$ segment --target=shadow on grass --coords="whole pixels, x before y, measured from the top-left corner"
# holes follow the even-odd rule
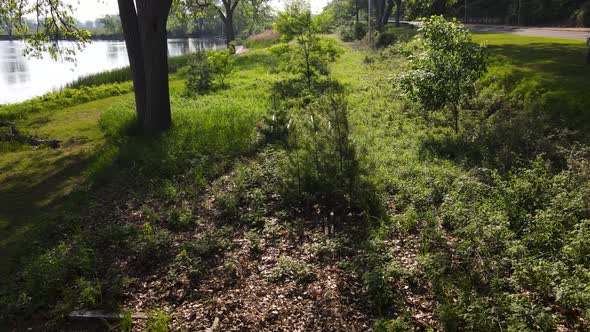
[[[588,97],[588,86],[590,78],[590,65],[586,65],[586,57],[587,47],[583,45],[560,44],[554,43],[532,43],[523,45],[514,44],[492,45],[488,46],[490,53],[507,57],[508,62],[515,66],[510,77],[506,82],[517,83],[524,80],[541,83],[535,86],[531,85],[531,89],[536,91],[529,91],[534,95],[546,93],[554,97],[549,97],[554,104],[551,108],[545,111],[557,113],[568,121],[571,126],[587,129],[590,122],[590,97]],[[501,59],[496,58],[500,66],[506,63]],[[507,92],[513,87],[508,86]],[[497,63],[492,62],[492,68]]]
[[[61,211],[66,214],[70,211],[63,195],[77,186],[75,179],[81,176],[83,171],[89,163],[88,159],[81,155],[59,157],[55,160],[48,161],[42,156],[34,156],[31,161],[34,169],[29,169],[26,174],[12,176],[4,180],[0,186],[0,218],[3,222],[0,226],[0,256],[2,260],[0,271],[3,282],[6,277],[14,276],[14,269],[18,267],[22,258],[33,252],[33,248],[43,243],[51,243],[48,239],[63,231],[59,216],[54,215],[54,211]],[[16,166],[16,162],[5,165],[0,172],[4,172]],[[55,169],[52,173],[47,173],[48,162]]]

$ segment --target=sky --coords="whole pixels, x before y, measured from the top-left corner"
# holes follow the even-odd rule
[[[117,0],[67,0],[77,8],[76,11],[75,17],[81,21],[94,20],[108,14],[118,14]],[[309,0],[311,4],[313,13],[319,13],[327,3],[328,0]],[[272,0],[273,6],[274,7],[280,10],[285,0]]]

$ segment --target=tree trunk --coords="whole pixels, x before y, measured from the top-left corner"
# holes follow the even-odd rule
[[[146,109],[146,87],[143,55],[141,45],[137,15],[133,0],[118,0],[119,11],[129,60],[133,83],[138,124],[143,125],[145,109]]]
[[[383,15],[385,7],[385,0],[376,0],[376,27],[378,31],[381,31],[383,26],[382,24],[383,20]]]
[[[358,25],[360,21],[360,14],[359,1],[361,0],[355,0],[355,14],[356,24]]]
[[[459,121],[459,114],[458,107],[455,105],[453,105],[453,109],[454,127],[455,133],[458,133],[459,129],[458,125]]]
[[[392,12],[394,3],[394,0],[387,0],[385,4],[381,19],[381,26],[384,27],[388,22]]]
[[[396,0],[396,8],[395,19],[395,23],[396,27],[400,27],[401,15],[401,10],[402,0]]]
[[[230,43],[235,40],[235,35],[233,23],[233,13],[229,11],[226,15],[226,44],[229,46]]]
[[[221,16],[225,29],[226,43],[229,48],[230,43],[235,40],[234,24],[233,19],[233,14],[240,0],[222,0],[225,11],[225,13],[218,8],[218,11]]]
[[[169,128],[171,124],[171,118],[168,73],[167,40],[167,35],[166,28],[168,16],[171,6],[173,0],[137,0],[137,7],[138,19],[141,43],[141,47],[144,57],[144,68],[146,83],[146,106],[142,124],[143,129],[149,131],[157,131]]]

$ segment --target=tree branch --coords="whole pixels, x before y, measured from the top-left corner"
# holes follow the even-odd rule
[[[60,147],[60,140],[51,140],[38,138],[24,135],[19,131],[14,123],[8,122],[0,122],[0,127],[5,127],[9,129],[7,134],[0,134],[0,141],[11,141],[25,143],[35,146],[46,145],[50,147],[55,149]]]

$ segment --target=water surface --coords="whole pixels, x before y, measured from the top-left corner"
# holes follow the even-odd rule
[[[30,59],[22,55],[25,44],[19,41],[0,41],[0,104],[20,102],[60,88],[82,76],[122,67],[129,65],[125,43],[121,41],[94,41],[83,50],[77,54],[75,63],[60,60],[55,61],[48,57],[41,59]],[[225,48],[224,41],[216,39],[169,39],[168,44],[168,56],[176,56],[203,50]],[[62,42],[63,47],[72,47],[71,42]]]

